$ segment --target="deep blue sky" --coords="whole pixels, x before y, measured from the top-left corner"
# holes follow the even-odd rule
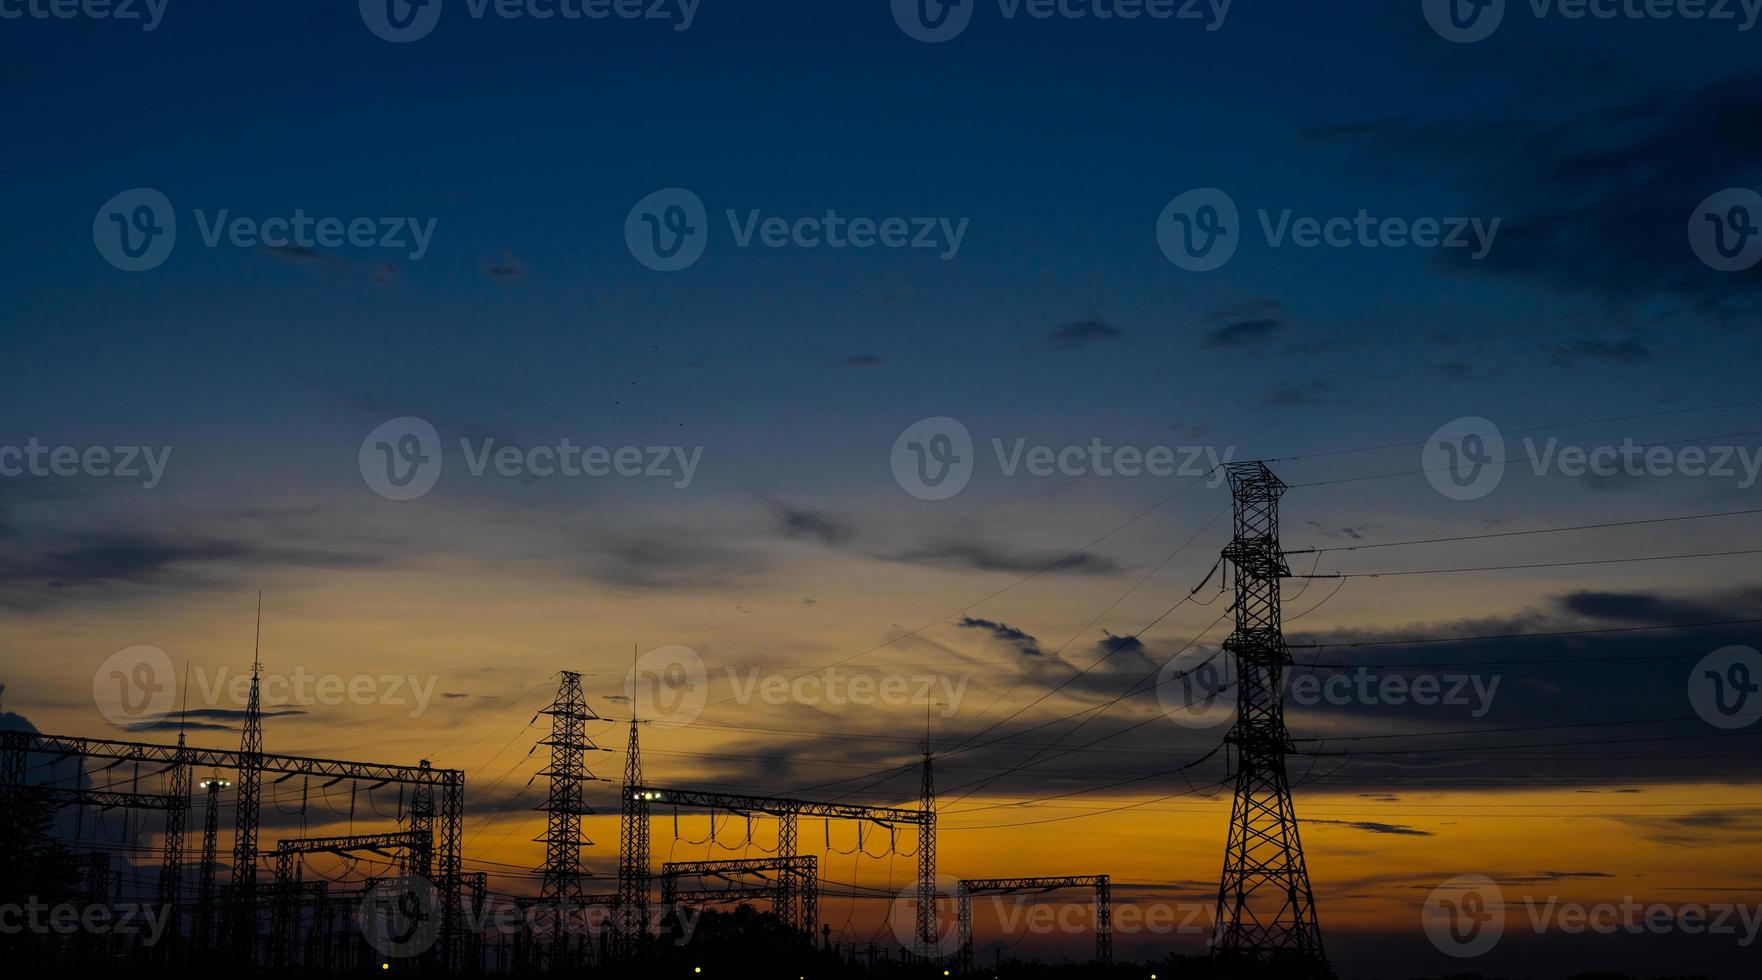
[[[1279,386],[1369,411],[1305,413],[1305,427],[1388,427],[1416,408],[1451,417],[1424,365],[1450,359],[1487,374],[1472,394],[1552,420],[1558,407],[1605,393],[1614,362],[1561,371],[1539,345],[1641,336],[1647,374],[1734,386],[1747,370],[1742,358],[1706,359],[1709,347],[1749,354],[1750,340],[1675,316],[1687,289],[1608,301],[1624,270],[1570,284],[1544,261],[1458,270],[1423,253],[1245,248],[1226,270],[1186,276],[1158,254],[1150,232],[1161,205],[1190,186],[1222,186],[1243,206],[1322,215],[1504,215],[1508,239],[1551,175],[1509,173],[1522,124],[1571,146],[1636,135],[1612,123],[1600,136],[1561,134],[1599,109],[1654,126],[1634,108],[1741,73],[1750,35],[1711,25],[1529,23],[1527,5],[1480,45],[1443,43],[1409,3],[1360,5],[1346,11],[1238,3],[1216,33],[1192,23],[1004,22],[988,4],[962,38],[934,47],[905,38],[882,4],[705,4],[689,32],[649,23],[471,20],[456,0],[428,39],[396,46],[370,35],[351,6],[174,4],[153,34],[115,23],[9,22],[5,79],[14,109],[6,197],[7,328],[29,337],[11,393],[26,418],[55,390],[57,425],[121,404],[176,423],[203,418],[217,400],[274,419],[304,399],[367,391],[520,427],[523,408],[597,414],[613,379],[638,377],[682,418],[728,417],[730,390],[753,421],[910,413],[1151,414],[1218,425],[1231,398],[1230,428],[1286,451],[1309,443],[1272,432],[1265,398]],[[918,253],[734,250],[723,232],[697,268],[660,277],[631,261],[621,238],[623,214],[646,192],[673,184],[698,191],[719,228],[723,207],[786,214],[948,215],[972,219],[961,255],[945,264]],[[195,247],[194,208],[266,217],[299,206],[315,214],[434,216],[440,229],[429,257],[397,264],[395,284],[371,283],[380,255],[343,255],[363,267],[316,275],[256,252]],[[141,185],[163,189],[181,213],[185,240],[173,259],[151,275],[117,274],[92,252],[88,217],[111,193]],[[1214,312],[1280,303],[1286,344],[1252,363],[1200,347]],[[1091,357],[1048,357],[1041,338],[1063,323],[1098,318],[1126,334]],[[1682,145],[1682,160],[1706,159],[1705,193],[1739,182],[1723,158]],[[842,359],[859,352],[884,359],[885,382],[851,382]],[[1327,136],[1324,127],[1389,120],[1424,130]],[[1678,240],[1647,246],[1706,279]],[[508,259],[522,275],[500,282],[481,273]],[[1458,341],[1451,354],[1425,342],[1440,333]]]

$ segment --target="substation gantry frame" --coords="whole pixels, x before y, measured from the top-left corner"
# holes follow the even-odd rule
[[[758,899],[771,900],[774,910],[789,927],[812,937],[818,928],[818,857],[813,855],[663,863],[661,878],[661,899],[664,912],[671,919],[682,905],[695,905],[726,901]],[[680,878],[713,878],[727,881],[727,887],[680,889]],[[739,877],[758,877],[759,883],[738,881]]]
[[[632,818],[647,823],[651,807],[659,805],[751,815],[757,814],[776,817],[779,826],[776,858],[785,859],[798,857],[797,823],[800,817],[868,821],[890,829],[900,824],[919,828],[917,890],[920,905],[917,951],[920,955],[935,956],[936,935],[934,931],[935,815],[934,807],[905,808],[734,794],[683,788],[638,785],[627,788]],[[804,896],[799,888],[787,887],[772,893],[778,900],[777,914],[787,922],[803,922],[801,903]],[[647,865],[635,870],[645,879],[635,886],[646,894]],[[923,926],[927,916],[931,928],[926,937]],[[932,898],[926,909],[924,895]]]
[[[961,879],[957,885],[957,937],[960,961],[963,970],[969,971],[973,968],[971,896],[977,894],[1043,893],[1066,888],[1093,887],[1095,916],[1095,958],[1097,963],[1107,965],[1112,963],[1111,882],[1109,875],[1079,875],[978,879]]]
[[[443,969],[457,965],[461,948],[461,839],[464,803],[464,771],[378,763],[23,732],[0,733],[0,806],[26,788],[27,759],[30,755],[129,762],[163,767],[160,772],[172,774],[172,785],[189,787],[189,770],[199,768],[277,774],[276,783],[298,776],[325,778],[324,787],[349,779],[373,784],[368,789],[396,783],[412,786],[417,797],[439,798],[439,809],[427,818],[435,828],[434,881],[441,911],[440,954]],[[248,949],[253,945],[258,924],[254,906],[257,856],[253,848],[252,860],[233,867],[233,887],[239,918],[252,930],[243,945]],[[167,820],[166,862],[182,855],[183,820]],[[257,823],[256,797],[241,795],[237,825],[254,829]],[[96,803],[107,798],[119,806],[128,794],[105,794],[75,790]],[[164,873],[172,882],[181,877],[181,867],[169,866]],[[181,814],[182,808],[174,802],[167,814]],[[423,819],[412,807],[412,824]]]
[[[297,896],[304,890],[318,899],[317,909],[328,911],[326,881],[307,883],[297,879],[296,859],[303,854],[335,854],[368,853],[390,858],[393,851],[404,851],[407,873],[426,879],[431,877],[433,843],[431,831],[411,830],[380,834],[280,839],[275,852],[274,907],[271,934],[270,959],[272,966],[288,966],[291,943],[295,933]]]

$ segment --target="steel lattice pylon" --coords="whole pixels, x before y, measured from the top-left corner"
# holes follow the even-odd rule
[[[621,835],[618,891],[614,912],[614,939],[617,952],[624,956],[632,956],[639,952],[647,932],[650,860],[649,807],[647,798],[640,789],[643,783],[640,755],[638,720],[633,715],[629,731],[623,780],[620,828]]]
[[[547,845],[539,903],[550,906],[552,931],[546,956],[551,970],[579,965],[575,940],[581,935],[570,927],[570,919],[585,909],[581,881],[584,874],[580,851],[585,841],[581,832],[581,816],[594,813],[585,803],[584,784],[596,778],[585,767],[585,752],[597,749],[585,735],[586,722],[600,719],[586,705],[579,672],[563,671],[554,703],[541,713],[552,717],[552,733],[538,744],[551,747],[550,765],[538,774],[549,778],[550,788],[546,803],[540,809],[548,814],[546,834],[535,839]]]
[[[212,941],[214,922],[215,883],[217,864],[218,802],[220,790],[231,784],[215,774],[200,784],[206,792],[206,807],[204,820],[202,848],[198,866],[197,885],[197,897],[194,928],[196,949],[207,949]]]
[[[921,790],[919,803],[923,821],[919,824],[918,870],[915,946],[919,956],[928,959],[937,959],[940,954],[936,900],[935,870],[936,866],[935,798],[932,757],[927,740],[923,747]]]
[[[1293,747],[1283,717],[1281,675],[1291,661],[1281,630],[1281,580],[1290,574],[1279,544],[1277,504],[1286,487],[1262,462],[1229,463],[1227,470],[1234,499],[1234,537],[1222,554],[1235,572],[1235,630],[1222,646],[1236,659],[1238,715],[1226,740],[1237,749],[1238,767],[1233,810],[1219,892],[1212,951],[1215,959],[1281,964],[1292,975],[1329,976],[1284,760]]]
[[[170,770],[170,789],[171,805],[167,808],[163,860],[158,887],[159,903],[171,917],[165,936],[170,941],[165,948],[165,955],[168,959],[176,956],[177,942],[181,934],[181,910],[185,823],[190,806],[191,786],[191,769],[188,759],[184,734],[180,731],[175,761]]]
[[[254,654],[253,669],[238,758],[231,914],[233,947],[241,962],[253,963],[258,925],[256,896],[256,870],[260,787],[264,752],[260,688],[260,671],[261,596],[259,597],[258,620],[258,653]]]

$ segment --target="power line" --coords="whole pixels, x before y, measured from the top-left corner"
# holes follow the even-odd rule
[[[1585,635],[1746,625],[1762,623],[1762,619],[1736,619],[1690,623],[1659,624],[1534,632],[1523,632],[1436,637],[1289,644],[1292,649],[1320,649],[1336,647],[1400,646],[1442,643],[1449,643]]]
[[[1445,568],[1339,573],[1295,577],[1332,578],[1376,578],[1439,574],[1474,573],[1478,572],[1637,563],[1660,561],[1726,557],[1762,554],[1762,549],[1745,549],[1728,551],[1683,553],[1670,555],[1640,556],[1604,559]]]
[[[1583,524],[1570,526],[1493,532],[1422,539],[1414,539],[1364,544],[1303,549],[1284,552],[1288,555],[1297,554],[1345,552],[1407,546],[1443,543],[1600,529],[1606,529],[1749,515],[1762,514],[1762,508],[1709,513]]]

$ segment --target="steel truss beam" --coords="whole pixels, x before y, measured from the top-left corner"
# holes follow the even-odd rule
[[[435,858],[435,884],[440,894],[443,919],[440,946],[445,968],[455,963],[461,922],[460,895],[464,776],[463,770],[385,764],[269,753],[245,753],[240,751],[22,732],[5,732],[0,738],[0,800],[24,785],[28,754],[138,762],[159,765],[228,769],[243,773],[248,769],[284,776],[317,776],[334,782],[349,779],[372,783],[372,788],[399,782],[432,792],[436,786],[440,791],[438,846]],[[234,875],[255,873],[255,853],[249,868],[234,868]]]
[[[813,855],[664,863],[662,871],[662,903],[668,915],[674,915],[679,905],[731,900],[770,899],[776,913],[790,927],[805,934],[811,942],[818,925],[818,857]],[[679,889],[679,878],[722,878],[730,883],[726,888]],[[766,884],[737,882],[735,876],[773,876]]]
[[[1007,894],[1023,892],[1047,892],[1064,888],[1093,887],[1095,892],[1095,934],[1096,962],[1105,965],[1112,963],[1111,900],[1110,875],[1079,875],[980,879],[962,879],[957,884],[957,912],[959,956],[964,970],[971,971],[973,957],[971,896],[977,894]]]

